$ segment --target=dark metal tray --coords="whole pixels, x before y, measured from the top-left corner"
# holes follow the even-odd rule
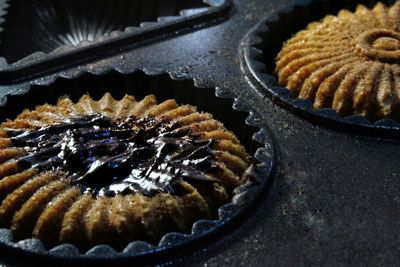
[[[260,120],[271,129],[279,146],[281,156],[278,174],[270,191],[247,213],[245,222],[227,232],[224,238],[212,244],[198,247],[196,252],[181,251],[180,260],[173,260],[172,265],[215,266],[294,266],[325,265],[331,266],[356,265],[398,265],[400,261],[400,242],[398,233],[400,226],[398,218],[400,203],[399,191],[400,187],[399,173],[400,143],[395,139],[369,138],[339,126],[324,127],[298,117],[255,90],[248,82],[240,67],[239,46],[245,34],[263,18],[275,14],[283,8],[311,1],[291,0],[233,0],[234,10],[229,19],[222,23],[163,40],[132,48],[115,55],[108,55],[102,60],[89,61],[76,67],[68,66],[62,71],[62,76],[70,78],[77,77],[86,72],[101,74],[104,69],[116,68],[121,74],[133,69],[164,70],[178,76],[189,76],[204,87],[219,87],[235,97],[242,99],[260,115]],[[23,94],[30,86],[49,84],[57,78],[57,71],[16,83],[3,84],[0,89],[0,104],[6,94]]]

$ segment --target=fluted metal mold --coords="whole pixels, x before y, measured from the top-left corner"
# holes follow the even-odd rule
[[[0,229],[0,245],[5,249],[12,247],[19,249],[22,254],[26,252],[33,253],[43,256],[49,255],[60,260],[81,260],[121,259],[134,260],[151,255],[156,257],[160,254],[169,253],[186,246],[197,246],[208,243],[223,236],[225,230],[240,223],[246,216],[248,211],[268,190],[272,183],[277,161],[277,152],[273,137],[267,125],[260,119],[258,114],[242,99],[235,98],[231,92],[220,87],[214,88],[207,87],[208,83],[202,80],[197,80],[188,75],[183,75],[179,72],[169,73],[159,69],[145,69],[120,72],[114,69],[100,70],[95,69],[88,75],[101,78],[104,74],[125,75],[142,75],[150,80],[156,80],[163,77],[179,83],[192,81],[192,88],[185,88],[185,90],[202,91],[206,90],[214,95],[215,99],[209,102],[216,102],[224,100],[233,101],[232,108],[242,114],[247,114],[245,120],[240,123],[243,130],[255,129],[253,135],[247,140],[250,144],[243,144],[248,150],[250,146],[256,146],[254,156],[258,162],[250,167],[254,179],[235,189],[231,202],[219,208],[218,217],[213,220],[200,220],[195,222],[190,233],[167,233],[156,246],[142,241],[136,241],[129,244],[120,252],[107,245],[98,245],[85,252],[81,252],[74,246],[70,244],[62,244],[50,249],[44,247],[40,240],[34,239],[15,241],[9,229]],[[16,103],[24,103],[24,99],[28,98],[33,94],[38,93],[37,88],[46,89],[58,80],[73,81],[85,73],[80,72],[76,74],[65,74],[61,77],[50,79],[45,79],[42,85],[36,85],[23,91],[19,94],[8,94],[0,105],[0,114],[5,114],[4,109],[8,106],[12,106]],[[46,93],[41,89],[42,101]],[[48,94],[54,95],[55,90],[49,90]],[[188,97],[187,104],[193,104]],[[66,93],[56,91],[56,95]],[[0,119],[4,120],[5,116]]]
[[[231,6],[230,0],[191,0],[187,1],[171,0],[139,0],[131,1],[127,0],[105,1],[87,0],[83,1],[73,0],[63,0],[59,1],[41,0],[26,1],[18,0],[1,0],[0,5],[0,69],[4,70],[24,68],[61,55],[73,54],[80,50],[126,38],[141,39],[136,35],[145,35],[151,31],[156,32],[145,39],[150,40],[156,36],[165,36],[165,32],[158,31],[162,28],[171,28],[170,31],[179,31],[186,27],[183,22],[193,21],[193,25],[189,23],[189,27],[195,25],[208,23],[206,15],[219,12]]]

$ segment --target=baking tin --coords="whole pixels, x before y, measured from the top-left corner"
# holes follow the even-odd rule
[[[106,57],[160,39],[212,25],[222,21],[228,17],[233,8],[231,0],[191,0],[184,3],[177,0],[149,0],[131,1],[127,0],[103,1],[87,0],[83,2],[75,0],[48,1],[40,0],[34,0],[29,2],[18,0],[1,0],[0,5],[1,27],[0,38],[1,42],[0,49],[2,57],[0,57],[0,84],[7,84],[20,82],[63,69]],[[12,64],[6,63],[10,60]]]
[[[255,113],[240,99],[235,99],[232,110],[232,96],[222,89],[204,88],[194,84],[192,80],[164,73],[147,71],[138,71],[127,74],[122,74],[114,70],[101,75],[85,74],[73,79],[59,78],[49,85],[43,86],[33,86],[25,93],[18,95],[7,95],[7,102],[0,106],[0,121],[17,116],[23,109],[32,108],[39,104],[54,103],[62,96],[67,95],[75,102],[84,94],[88,93],[95,99],[99,99],[104,93],[109,92],[116,98],[121,99],[127,93],[140,99],[149,94],[154,94],[160,102],[171,98],[176,99],[178,103],[195,105],[202,111],[206,111],[213,114],[215,118],[223,122],[226,128],[234,132],[249,153],[253,155],[257,161],[248,170],[252,177],[249,182],[235,189],[232,202],[219,208],[218,217],[213,220],[201,220],[194,223],[191,234],[177,233],[168,233],[163,237],[158,245],[154,245],[140,241],[130,243],[121,253],[106,245],[95,246],[86,252],[81,253],[74,245],[64,244],[47,250],[39,240],[33,239],[14,241],[11,232],[6,229],[0,229],[0,257],[7,263],[16,263],[35,262],[35,264],[48,264],[57,262],[57,265],[80,264],[101,262],[102,263],[111,262],[125,264],[132,263],[139,264],[160,263],[175,257],[184,251],[189,251],[208,244],[220,238],[226,230],[240,223],[248,213],[247,209],[251,207],[271,185],[277,157],[273,140],[267,126],[260,121]],[[11,253],[16,257],[4,257]]]
[[[61,77],[73,80],[88,72],[101,76],[112,69],[127,74],[143,69],[152,74],[171,72],[175,78],[190,77],[199,87],[214,88],[220,85],[217,95],[241,99],[234,106],[243,106],[251,110],[258,125],[268,125],[274,136],[275,144],[279,144],[279,157],[275,177],[270,189],[260,193],[253,206],[249,207],[237,223],[227,224],[216,234],[172,252],[168,251],[159,256],[149,255],[133,259],[128,257],[101,261],[78,259],[67,260],[69,265],[90,264],[146,265],[159,264],[173,266],[333,266],[397,266],[400,262],[398,230],[400,226],[399,213],[399,194],[400,182],[398,169],[400,154],[400,142],[377,138],[367,138],[351,131],[342,131],[343,125],[321,127],[293,114],[253,87],[244,76],[239,64],[239,46],[245,34],[263,18],[276,14],[281,9],[312,2],[301,0],[232,0],[234,12],[230,12],[222,23],[206,24],[202,29],[174,34],[125,49],[120,54],[116,48],[114,53],[94,56],[93,60],[84,64],[67,62],[71,67],[43,75],[32,71],[33,77],[23,76],[21,72],[0,80],[0,106],[6,102],[6,95],[13,95],[9,99],[28,92],[33,85],[50,85]],[[4,245],[0,249],[0,261],[27,266],[48,262],[50,266],[68,264],[58,257],[19,249]],[[343,1],[331,0],[331,4],[347,4]],[[317,19],[322,16],[319,10],[314,10]],[[179,257],[178,261],[168,262],[171,257]],[[30,105],[13,101],[14,105]],[[30,97],[40,98],[36,95],[29,94]]]
[[[310,22],[317,21],[329,14],[335,15],[342,9],[354,10],[357,4],[363,4],[371,8],[377,1],[364,0],[364,1],[343,0],[337,1],[320,0],[312,1],[307,0],[285,8],[263,19],[253,28],[247,33],[240,46],[241,68],[250,83],[264,95],[271,97],[277,103],[293,112],[301,117],[328,127],[348,129],[359,134],[364,134],[370,136],[396,138],[400,136],[400,122],[387,118],[375,121],[371,121],[360,115],[355,114],[348,116],[340,116],[337,112],[330,108],[314,109],[312,105],[312,101],[292,97],[289,90],[278,85],[274,75],[275,63],[275,59],[281,49],[284,42],[297,32],[306,27]],[[381,1],[388,5],[392,4],[396,1]]]

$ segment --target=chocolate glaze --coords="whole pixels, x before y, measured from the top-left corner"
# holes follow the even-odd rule
[[[84,191],[100,196],[109,196],[128,193],[140,193],[144,195],[151,196],[159,192],[167,192],[173,194],[179,194],[179,184],[183,181],[194,183],[198,182],[211,184],[218,181],[205,173],[219,167],[213,156],[211,148],[213,141],[201,139],[191,134],[189,130],[177,129],[177,124],[170,124],[152,119],[139,119],[132,117],[125,120],[115,120],[99,114],[82,116],[72,117],[62,123],[39,129],[19,130],[12,130],[8,131],[14,146],[23,148],[27,151],[27,155],[19,160],[20,164],[27,168],[38,168],[42,171],[51,170],[61,170],[71,184],[78,186]]]

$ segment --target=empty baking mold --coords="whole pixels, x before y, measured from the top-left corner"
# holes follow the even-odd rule
[[[3,3],[3,19],[2,30],[0,34],[0,56],[4,57],[9,63],[14,63],[26,57],[35,52],[49,53],[61,47],[76,47],[82,44],[98,41],[125,33],[134,31],[141,28],[173,21],[179,18],[185,18],[204,13],[215,7],[222,5],[225,1],[179,0],[115,0],[111,1],[101,0],[60,0],[56,1],[46,0],[35,0],[29,1],[11,0]]]

